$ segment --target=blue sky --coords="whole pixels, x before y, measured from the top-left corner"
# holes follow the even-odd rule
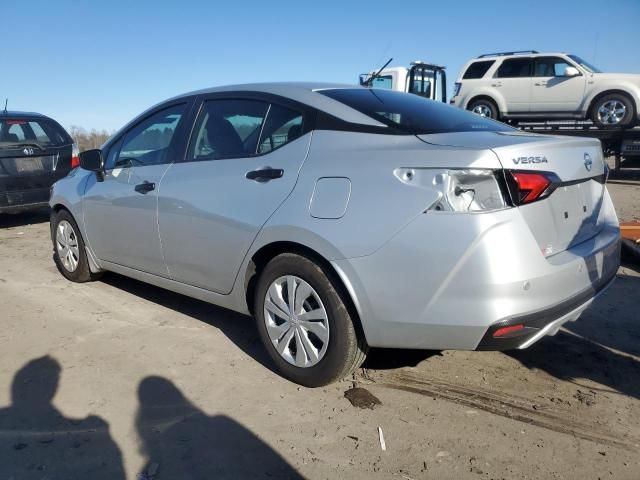
[[[37,111],[52,116],[65,126],[78,125],[83,127],[114,130],[153,104],[177,94],[210,86],[258,81],[313,80],[355,83],[360,72],[369,71],[394,56],[393,66],[404,65],[416,59],[447,65],[451,84],[465,61],[481,53],[518,49],[574,52],[606,71],[640,73],[640,0],[516,1],[359,1],[245,1],[225,2],[203,1],[67,1],[0,1],[0,23],[2,27],[3,53],[0,65],[0,98],[9,97],[9,109]]]

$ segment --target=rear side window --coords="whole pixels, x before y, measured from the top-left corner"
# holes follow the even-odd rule
[[[513,131],[511,127],[482,117],[473,113],[450,106],[440,102],[429,100],[413,94],[391,91],[362,88],[354,89],[347,88],[343,89],[328,89],[317,92],[338,101],[390,127],[397,129],[399,133],[416,134],[423,134],[476,131]]]
[[[296,111],[276,104],[272,104],[269,110],[267,117],[260,139],[258,153],[263,154],[274,150],[294,140],[303,134],[303,115]]]
[[[499,78],[531,77],[531,72],[532,60],[529,58],[514,58],[512,59],[508,59],[503,61],[502,65],[498,68],[496,76]]]
[[[483,77],[489,69],[495,62],[495,59],[490,61],[478,61],[473,63],[468,67],[463,76],[463,79],[479,79]]]
[[[243,157],[255,154],[263,123],[266,117],[268,109],[268,103],[262,101],[241,99],[207,100],[199,114],[189,150],[188,159],[198,161],[234,157]]]
[[[43,147],[61,146],[71,143],[70,139],[64,130],[55,123],[45,119],[2,119],[0,122],[0,146],[6,145],[30,143],[39,145]]]

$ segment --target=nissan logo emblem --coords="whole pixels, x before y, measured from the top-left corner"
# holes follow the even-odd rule
[[[24,148],[23,151],[24,154],[27,155],[33,155],[34,151],[33,148]]]
[[[587,171],[591,171],[593,162],[592,161],[591,156],[587,153],[585,153],[584,156],[584,165]]]

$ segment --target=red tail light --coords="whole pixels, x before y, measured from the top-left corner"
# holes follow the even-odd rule
[[[518,205],[527,204],[545,197],[551,194],[553,190],[551,187],[553,182],[550,174],[539,172],[508,171],[508,174],[511,178],[509,182],[513,201]]]
[[[78,145],[74,143],[72,147],[71,167],[72,169],[76,168],[80,166],[79,150]]]

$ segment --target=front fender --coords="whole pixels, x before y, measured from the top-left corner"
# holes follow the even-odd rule
[[[580,110],[588,113],[595,99],[600,96],[609,92],[623,92],[629,95],[633,99],[635,106],[635,111],[636,115],[640,114],[639,110],[640,102],[640,86],[637,85],[630,81],[625,81],[623,80],[618,82],[597,86],[588,92],[580,106]]]

